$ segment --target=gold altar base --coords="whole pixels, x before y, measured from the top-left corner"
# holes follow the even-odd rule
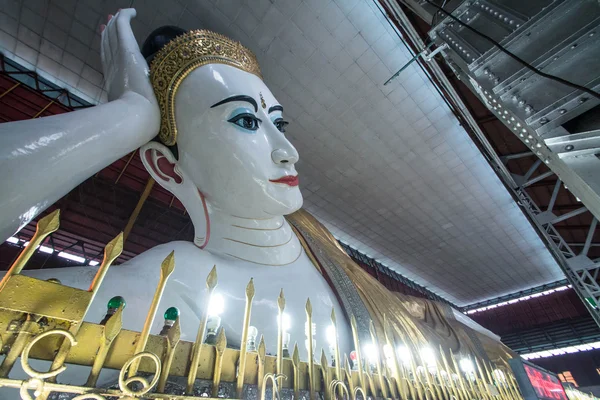
[[[211,382],[211,398],[218,398],[220,384],[226,382],[234,387],[232,398],[241,398],[245,384],[257,388],[257,397],[264,399],[268,386],[274,398],[279,398],[283,389],[298,399],[302,390],[312,399],[390,398],[408,400],[522,400],[512,373],[504,366],[493,366],[479,359],[470,362],[478,368],[463,374],[452,353],[439,347],[434,364],[427,364],[416,352],[425,344],[408,334],[397,336],[386,321],[380,336],[371,323],[371,343],[385,357],[363,358],[354,315],[350,317],[356,354],[356,369],[351,369],[348,356],[340,354],[336,337],[333,344],[335,367],[330,364],[323,350],[318,355],[313,347],[312,329],[307,329],[308,361],[300,361],[296,343],[290,357],[283,357],[282,337],[284,333],[281,321],[285,306],[284,292],[277,298],[279,322],[277,352],[275,356],[266,355],[266,347],[262,337],[256,352],[246,350],[254,290],[253,280],[248,283],[242,333],[241,350],[228,348],[224,329],[219,329],[215,345],[204,344],[207,313],[200,322],[196,342],[181,341],[179,319],[159,335],[151,335],[150,330],[167,281],[175,266],[172,252],[162,263],[159,281],[143,327],[140,332],[122,330],[123,304],[101,324],[83,321],[109,267],[122,251],[123,240],[122,233],[107,245],[103,261],[88,291],[19,275],[34,250],[48,234],[58,229],[58,210],[39,221],[35,235],[0,283],[0,328],[1,354],[6,355],[0,366],[0,386],[18,389],[22,399],[44,400],[53,392],[77,394],[76,399],[137,398],[160,399],[188,399],[199,398],[193,389],[197,379]],[[87,382],[82,386],[56,384],[56,378],[69,364],[92,367]],[[97,377],[106,368],[120,371],[118,389],[96,388]],[[163,393],[169,378],[188,381],[184,395]],[[29,358],[52,361],[50,372],[33,371],[28,362]],[[23,369],[31,378],[25,380],[8,379],[8,375],[19,358]],[[208,274],[206,305],[217,283],[216,267]],[[400,359],[394,350],[399,343],[412,351],[409,364]],[[312,326],[312,306],[309,299],[306,304],[306,326]],[[332,325],[336,327],[336,317],[332,310]],[[502,369],[501,379],[494,373]]]

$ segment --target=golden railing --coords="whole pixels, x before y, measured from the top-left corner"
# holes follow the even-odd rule
[[[248,385],[255,386],[259,398],[264,399],[270,386],[273,398],[279,398],[282,391],[289,390],[290,398],[328,399],[386,398],[420,400],[522,400],[517,385],[510,370],[492,365],[477,359],[469,361],[470,369],[460,368],[454,354],[440,347],[433,360],[426,360],[417,352],[424,344],[409,335],[395,335],[386,319],[382,338],[370,324],[371,346],[381,355],[363,354],[355,318],[350,316],[355,352],[354,369],[350,365],[347,354],[341,357],[336,333],[332,344],[334,364],[330,364],[322,348],[320,362],[316,364],[312,324],[312,307],[309,298],[306,303],[307,348],[309,357],[306,362],[299,359],[298,345],[294,347],[291,357],[284,357],[282,342],[284,325],[282,319],[285,303],[283,290],[277,300],[279,321],[276,357],[267,355],[263,337],[255,351],[249,351],[247,346],[255,284],[251,279],[246,288],[246,300],[240,350],[228,348],[225,331],[220,328],[215,344],[205,344],[207,311],[200,322],[195,343],[181,341],[179,317],[159,335],[151,335],[150,331],[167,281],[175,266],[173,252],[161,263],[159,281],[141,333],[122,329],[123,305],[99,324],[84,321],[87,312],[111,264],[122,252],[123,238],[121,233],[106,246],[103,261],[88,290],[75,289],[52,281],[44,281],[19,274],[27,261],[46,236],[59,228],[59,211],[55,212],[39,220],[35,235],[0,282],[0,348],[5,357],[0,366],[0,386],[18,389],[22,399],[45,400],[51,392],[72,393],[75,399],[138,398],[183,400],[199,398],[193,391],[198,379],[211,382],[210,398],[216,398],[223,382],[234,384],[234,398],[242,398]],[[66,364],[91,366],[87,381],[81,386],[56,383],[56,377],[67,369]],[[102,369],[120,370],[117,389],[95,387]],[[186,378],[187,384],[184,395],[164,393],[167,380],[177,377]],[[207,276],[206,307],[217,282],[217,270],[215,266]],[[29,364],[29,358],[53,361],[49,372],[35,371]],[[22,368],[29,378],[24,380],[8,378],[19,355]],[[410,357],[402,359],[397,351],[397,340],[406,348],[412,349]],[[332,309],[331,322],[337,333],[336,317]]]

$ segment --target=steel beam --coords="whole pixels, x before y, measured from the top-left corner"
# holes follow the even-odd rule
[[[575,257],[575,254],[551,223],[541,224],[537,216],[543,212],[532,200],[526,191],[518,186],[494,148],[489,142],[460,96],[434,58],[426,67],[434,84],[442,88],[454,110],[464,121],[465,128],[472,133],[474,140],[492,167],[513,197],[518,203],[523,205],[522,210],[543,240],[570,283],[598,325],[600,325],[600,311],[585,300],[590,297],[600,304],[600,286],[595,280],[591,280],[584,274],[576,273],[567,262],[569,258]],[[553,171],[571,186],[577,187],[577,195],[586,204],[593,208],[594,215],[600,216],[600,202],[597,202],[598,194],[588,187],[585,181],[564,163],[559,158],[556,154],[550,153],[542,148],[542,157],[550,163]],[[417,52],[425,48],[425,43],[408,18],[396,0],[379,0],[387,8],[390,17],[397,23],[403,33],[398,35],[411,42]],[[459,79],[474,93],[480,93],[479,89],[474,87],[470,76],[455,64],[451,64],[452,69]]]
[[[554,172],[552,171],[546,171],[548,172],[543,173],[532,179],[525,182],[522,186],[524,188],[530,186],[535,183],[541,181],[546,178],[554,174]],[[541,163],[541,160],[537,160],[540,161]]]
[[[534,162],[534,163],[529,169],[526,173],[523,178],[526,183],[537,169],[542,163],[542,161],[538,159]]]
[[[553,209],[562,183],[560,179],[557,179],[549,204],[547,208],[547,212],[552,212]]]
[[[505,163],[513,159],[517,159],[521,158],[534,156],[534,153],[530,151],[526,151],[526,152],[517,153],[513,154],[505,155],[500,156],[501,160]]]
[[[594,217],[591,223],[586,239],[584,246],[582,250],[581,254],[587,256],[589,249],[590,249],[592,240],[595,233],[596,228],[597,224],[597,219]]]
[[[588,210],[585,206],[580,208],[564,214],[554,219],[549,223],[553,224],[553,225],[571,218],[575,216],[579,215],[588,211]]]

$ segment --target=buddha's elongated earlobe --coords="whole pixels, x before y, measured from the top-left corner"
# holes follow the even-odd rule
[[[163,187],[172,193],[177,197],[178,188],[183,182],[183,177],[177,166],[177,161],[171,151],[165,146],[157,142],[150,142],[140,148],[140,157],[145,167],[152,177]]]
[[[208,208],[204,196],[201,191],[179,166],[178,162],[169,148],[157,142],[149,142],[140,148],[140,156],[144,166],[154,180],[161,186],[171,193],[183,204],[191,219],[195,229],[195,236],[194,243],[199,247],[204,248],[208,242],[210,234],[210,226]]]

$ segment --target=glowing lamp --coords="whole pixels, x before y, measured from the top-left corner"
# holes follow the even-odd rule
[[[331,347],[334,347],[336,343],[336,331],[334,325],[331,325],[327,327],[326,332],[326,338],[328,342]]]
[[[372,343],[368,343],[363,347],[363,352],[365,355],[370,364],[376,364],[378,360],[379,355],[379,351],[377,347]]]
[[[405,365],[407,365],[407,366],[411,364],[412,356],[410,350],[405,346],[398,346],[397,351],[397,353],[401,362]]]
[[[282,316],[283,330],[284,332],[288,332],[290,330],[291,326],[291,318],[289,314],[285,313],[283,313]]]
[[[424,364],[429,367],[430,366],[435,366],[436,362],[436,356],[434,352],[431,348],[427,347],[425,347],[421,349],[420,354],[422,360]]]
[[[211,317],[218,316],[223,313],[224,309],[224,300],[223,296],[219,293],[213,293],[209,301],[208,310],[208,316]]]
[[[470,374],[474,372],[474,367],[473,363],[470,359],[466,358],[462,358],[459,362],[460,369],[466,374]]]
[[[498,381],[503,383],[506,382],[506,377],[503,371],[499,369],[495,369],[492,373],[495,379]]]

